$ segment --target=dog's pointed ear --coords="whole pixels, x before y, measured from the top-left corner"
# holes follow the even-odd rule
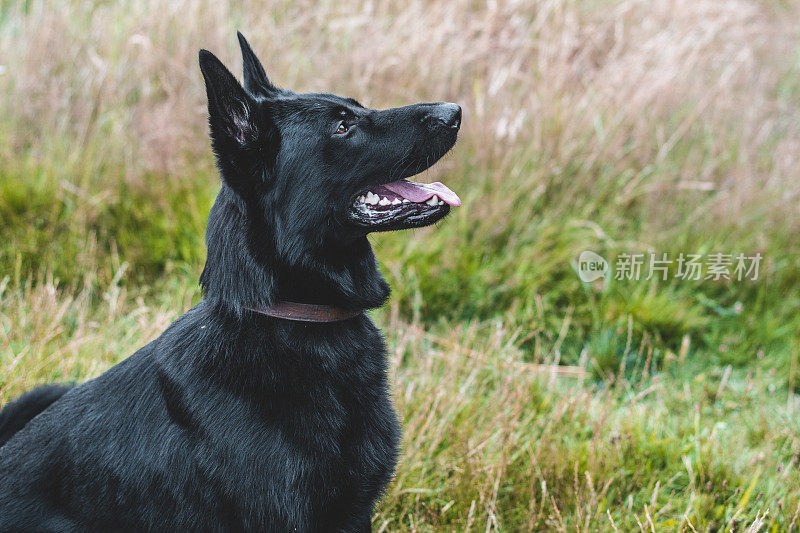
[[[244,87],[251,95],[258,95],[267,96],[271,93],[279,91],[269,80],[262,65],[242,33],[237,31],[237,34],[242,54],[243,64],[243,73]]]
[[[208,100],[209,119],[212,141],[217,152],[221,143],[228,141],[243,146],[258,139],[258,126],[253,119],[256,104],[218,58],[205,49],[199,51],[199,63],[205,82]]]

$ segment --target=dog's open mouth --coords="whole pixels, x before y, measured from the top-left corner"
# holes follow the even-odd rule
[[[351,206],[350,213],[351,220],[360,226],[369,228],[373,231],[401,229],[424,226],[434,223],[448,214],[451,206],[456,207],[461,206],[461,201],[457,194],[440,182],[428,184],[419,183],[404,179],[377,186],[357,197]]]

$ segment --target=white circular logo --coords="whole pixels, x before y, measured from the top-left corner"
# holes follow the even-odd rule
[[[588,283],[601,278],[606,278],[610,276],[610,268],[608,262],[600,255],[592,251],[586,250],[581,253],[578,259],[578,273],[581,280]]]

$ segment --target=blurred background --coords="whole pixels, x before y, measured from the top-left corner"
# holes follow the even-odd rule
[[[406,435],[397,476],[373,520],[375,531],[707,530],[797,530],[800,519],[800,109],[800,5],[797,1],[689,0],[415,1],[73,1],[0,1],[0,5],[0,404],[43,381],[88,379],[131,354],[202,297],[196,282],[205,258],[204,228],[219,182],[208,142],[205,94],[197,62],[198,48],[209,48],[238,75],[242,70],[235,30],[244,32],[275,83],[294,90],[335,92],[379,108],[424,101],[455,101],[464,108],[464,125],[456,149],[417,181],[444,181],[465,203],[437,227],[370,238],[394,291],[390,304],[373,315],[388,335],[396,400]],[[580,281],[577,256],[590,249],[614,264],[623,254],[762,254],[757,280],[679,280],[673,264],[666,279]]]

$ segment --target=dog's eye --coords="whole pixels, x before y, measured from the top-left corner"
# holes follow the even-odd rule
[[[347,132],[349,128],[344,122],[340,122],[337,128],[336,133],[338,134],[342,134],[347,133]]]

